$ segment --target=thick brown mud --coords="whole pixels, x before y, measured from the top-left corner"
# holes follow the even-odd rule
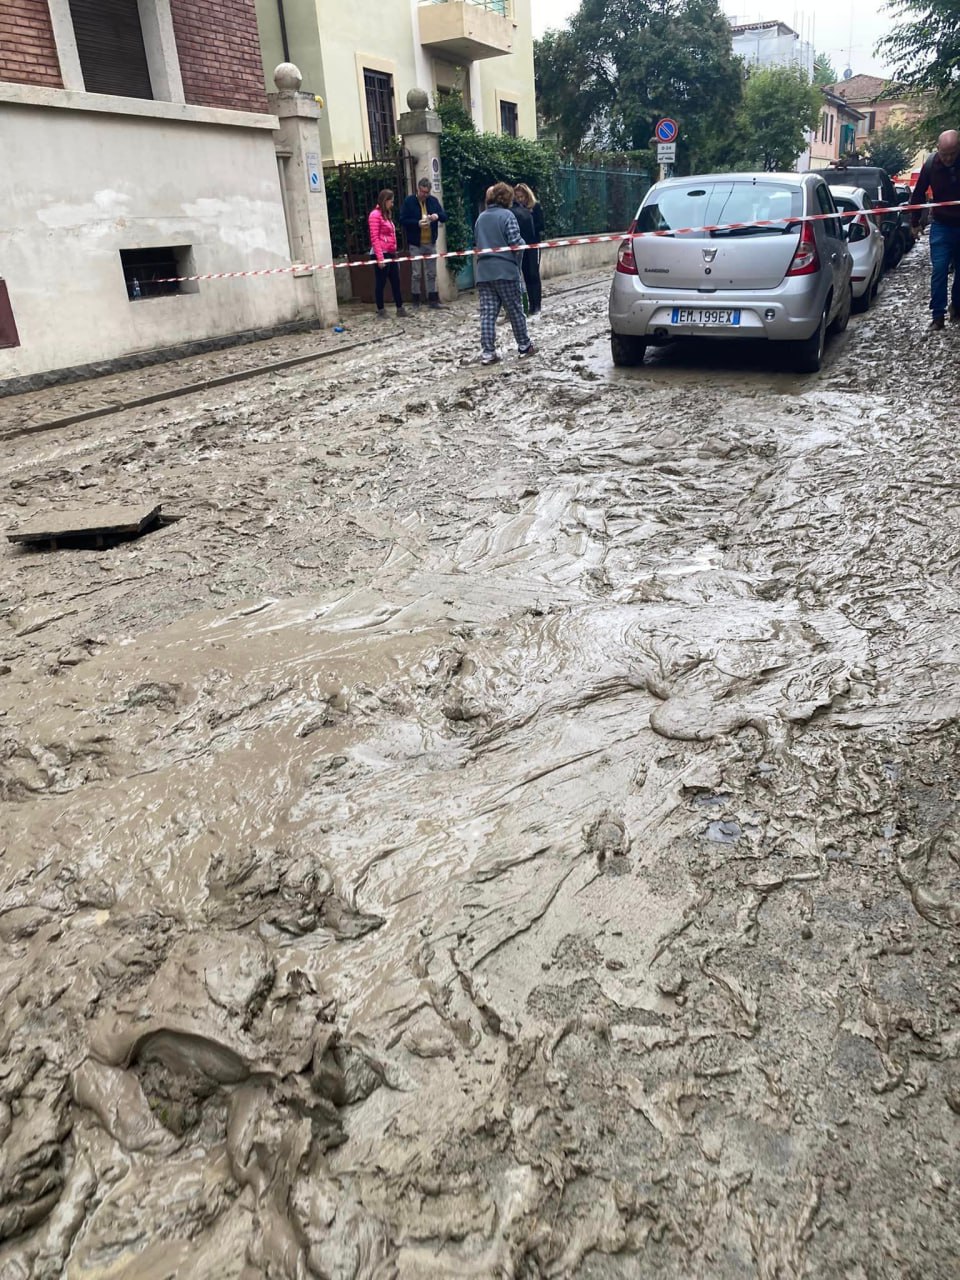
[[[138,541],[100,550],[4,551],[0,650],[0,1280],[187,1277],[370,1280],[476,1277],[944,1278],[957,1276],[960,1238],[960,923],[957,357],[960,331],[926,337],[924,246],[888,279],[880,305],[833,344],[820,377],[791,378],[763,351],[665,349],[639,370],[612,371],[605,336],[606,282],[546,299],[538,362],[479,368],[472,303],[391,329],[382,344],[298,369],[5,445],[0,472],[7,526],[54,508],[158,499],[177,520]],[[98,402],[96,385],[3,403],[4,423]],[[152,373],[138,373],[110,393],[148,394]]]

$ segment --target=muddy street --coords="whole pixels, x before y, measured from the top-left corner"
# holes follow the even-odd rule
[[[535,1278],[955,1278],[960,1254],[960,715],[957,331],[927,336],[925,242],[888,278],[878,306],[832,342],[820,376],[782,374],[767,351],[661,349],[640,369],[612,370],[606,324],[607,274],[547,287],[537,360],[479,367],[474,298],[403,324],[358,314],[326,359],[40,434],[16,435],[18,426],[141,397],[181,376],[174,365],[0,402],[5,532],[49,510],[159,501],[170,521],[141,539],[98,550],[4,550],[0,631],[0,1278]],[[307,351],[304,338],[203,358],[206,376]]]

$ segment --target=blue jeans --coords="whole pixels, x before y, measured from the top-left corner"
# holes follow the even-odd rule
[[[931,296],[930,309],[934,317],[945,317],[947,310],[948,288],[948,277],[951,266],[954,272],[951,295],[951,303],[956,313],[960,313],[960,226],[953,227],[931,220],[929,233],[931,265]]]

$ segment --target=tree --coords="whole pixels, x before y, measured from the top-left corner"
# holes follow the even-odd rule
[[[960,109],[960,3],[956,0],[920,0],[919,4],[906,0],[891,0],[887,7],[903,19],[877,46],[877,53],[892,64],[898,87],[930,101],[927,122],[931,132],[950,127],[956,128]]]
[[[814,59],[813,80],[814,85],[825,86],[836,83],[839,78],[828,54],[824,52],[817,52]]]
[[[793,66],[755,70],[748,77],[738,118],[738,131],[742,140],[742,162],[745,167],[769,171],[783,171],[792,170],[798,158],[808,145],[807,132],[814,128],[819,118],[823,100],[820,88],[811,84],[803,70]]]
[[[865,147],[870,163],[884,169],[889,175],[898,175],[908,168],[919,146],[918,127],[909,123],[895,123],[888,125],[869,138]]]
[[[567,30],[548,33],[535,47],[536,88],[545,131],[567,151],[594,150],[640,151],[648,146],[656,120],[666,115],[678,119],[681,129],[678,161],[698,166],[716,163],[731,140],[733,121],[742,91],[742,68],[732,53],[730,27],[716,0],[583,0]]]

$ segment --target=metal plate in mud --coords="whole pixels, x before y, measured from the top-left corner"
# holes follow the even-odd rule
[[[97,507],[81,511],[50,511],[19,527],[15,532],[7,534],[8,541],[16,543],[27,543],[64,540],[62,539],[133,535],[143,532],[158,520],[162,509],[160,503],[153,506],[132,506],[114,505]]]

